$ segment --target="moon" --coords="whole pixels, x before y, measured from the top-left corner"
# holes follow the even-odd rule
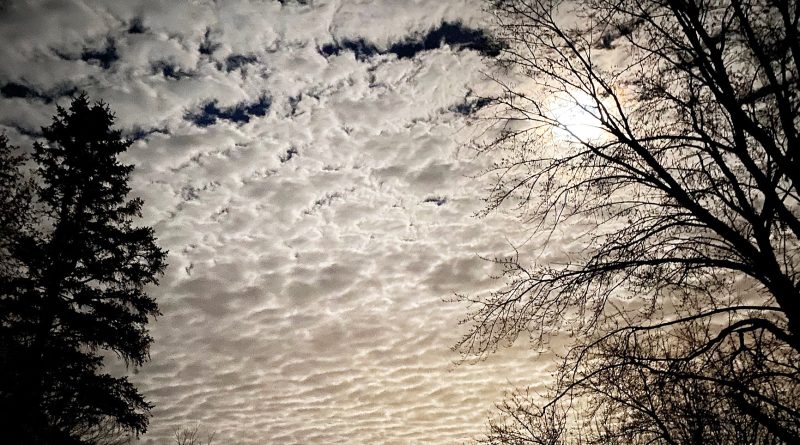
[[[603,136],[604,132],[599,117],[599,111],[596,99],[585,92],[564,92],[552,95],[547,104],[552,122],[552,130],[554,139],[558,141],[583,143],[595,141]]]

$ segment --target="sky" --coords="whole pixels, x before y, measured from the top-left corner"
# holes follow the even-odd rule
[[[117,115],[117,126],[135,141],[123,159],[137,167],[131,179],[132,193],[146,200],[141,224],[154,227],[161,246],[169,251],[169,268],[152,292],[163,314],[151,324],[151,361],[131,377],[155,408],[144,444],[168,444],[175,428],[198,425],[223,444],[463,444],[480,433],[504,391],[515,385],[540,386],[549,379],[551,361],[521,348],[502,351],[481,361],[455,364],[461,357],[450,349],[467,329],[457,324],[468,308],[452,301],[454,292],[480,294],[499,284],[490,277],[492,265],[480,258],[509,253],[509,241],[525,236],[512,217],[500,213],[477,219],[486,182],[477,175],[488,161],[465,147],[480,126],[466,117],[483,104],[479,97],[492,89],[486,75],[494,51],[485,38],[490,21],[480,0],[90,1],[7,1],[0,10],[0,127],[17,145],[29,147],[55,111],[79,90],[108,103]]]

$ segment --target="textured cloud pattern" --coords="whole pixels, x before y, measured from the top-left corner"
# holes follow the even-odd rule
[[[463,116],[482,104],[471,99],[470,91],[483,83],[484,56],[493,53],[479,30],[487,23],[479,1],[437,0],[393,1],[59,1],[4,2],[0,16],[0,128],[21,145],[29,145],[60,103],[79,90],[107,101],[116,112],[119,126],[135,141],[125,160],[136,164],[133,192],[146,200],[144,223],[155,227],[161,244],[170,251],[170,268],[154,292],[164,315],[153,323],[152,361],[132,377],[156,406],[144,444],[167,444],[174,428],[197,424],[227,444],[461,444],[480,431],[490,410],[510,383],[539,384],[549,376],[545,359],[510,349],[477,364],[452,365],[459,357],[448,349],[463,333],[457,323],[466,308],[446,301],[454,291],[477,292],[493,287],[490,266],[479,258],[507,251],[505,237],[514,235],[514,226],[500,215],[478,220],[471,215],[481,207],[479,183],[471,178],[481,167],[480,161],[458,150],[471,134]]]

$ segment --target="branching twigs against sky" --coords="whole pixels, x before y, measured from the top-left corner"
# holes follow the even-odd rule
[[[797,392],[797,369],[791,365],[800,351],[800,279],[797,254],[800,243],[800,169],[798,151],[798,76],[800,15],[794,2],[744,1],[574,1],[499,0],[490,3],[497,20],[496,31],[505,48],[496,78],[501,90],[494,107],[496,138],[478,148],[496,161],[485,173],[493,181],[487,192],[486,212],[512,210],[545,254],[530,251],[535,242],[516,247],[514,256],[495,260],[503,266],[505,286],[488,295],[464,298],[472,305],[468,332],[458,346],[464,353],[481,355],[527,332],[540,348],[552,334],[568,331],[577,341],[565,360],[554,406],[589,382],[591,391],[607,393],[620,366],[639,386],[662,374],[674,385],[688,385],[694,392],[710,391],[774,437],[785,441],[797,435],[798,406],[784,395]],[[683,443],[679,438],[664,439],[676,431],[665,426],[661,439]],[[605,393],[599,400],[625,400]],[[578,131],[589,122],[596,132]]]
[[[795,365],[773,361],[784,353],[786,345],[779,345],[763,336],[754,336],[749,349],[730,356],[728,345],[693,361],[648,360],[650,356],[668,357],[672,353],[681,354],[704,341],[706,330],[699,326],[681,330],[682,336],[666,338],[662,336],[639,336],[635,342],[620,338],[593,351],[578,374],[561,373],[559,395],[546,403],[539,402],[534,394],[519,390],[499,406],[502,417],[493,421],[482,443],[495,444],[523,443],[574,444],[611,444],[791,443],[797,432],[792,426],[797,416],[796,406],[798,370]],[[751,366],[732,367],[735,359]],[[757,360],[769,361],[769,366],[752,364]]]
[[[800,334],[800,313],[796,256],[799,234],[796,143],[797,137],[796,58],[792,51],[795,29],[766,26],[782,23],[783,7],[735,2],[700,8],[678,2],[591,2],[565,3],[503,1],[495,3],[500,35],[507,45],[504,64],[521,81],[506,84],[495,111],[513,120],[488,147],[501,159],[489,171],[496,179],[486,201],[490,210],[513,204],[524,222],[546,232],[559,225],[580,224],[586,232],[578,252],[565,264],[522,264],[515,258],[504,261],[510,286],[484,300],[475,315],[475,328],[465,344],[476,353],[537,324],[539,332],[565,316],[567,306],[587,309],[581,329],[593,327],[610,293],[622,286],[641,297],[652,300],[671,289],[721,284],[721,269],[748,276],[761,283],[763,301],[775,300],[788,323],[781,326],[792,338]],[[562,93],[591,97],[591,102],[576,101],[575,105],[591,113],[604,133],[588,138],[557,138],[542,129],[542,124],[569,129],[569,122],[558,122],[544,99]],[[582,18],[571,25],[559,18],[572,14]]]

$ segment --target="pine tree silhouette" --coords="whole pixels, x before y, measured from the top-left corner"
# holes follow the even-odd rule
[[[31,203],[20,219],[29,221],[7,236],[2,262],[17,265],[4,271],[0,291],[0,410],[5,411],[3,433],[15,443],[90,443],[94,427],[111,424],[120,430],[139,435],[146,430],[150,406],[125,377],[115,377],[103,372],[104,354],[113,353],[134,368],[146,362],[151,341],[147,328],[148,319],[159,314],[156,301],[145,292],[145,285],[154,284],[165,267],[166,252],[156,245],[152,228],[133,225],[143,205],[141,198],[128,199],[128,182],[133,166],[121,164],[117,157],[132,145],[113,128],[114,116],[105,103],[91,104],[85,94],[74,99],[68,109],[59,107],[51,125],[42,129],[45,141],[34,145],[33,159],[38,165]],[[3,195],[18,195],[24,184],[17,180],[4,184]],[[19,211],[4,202],[3,215]]]

